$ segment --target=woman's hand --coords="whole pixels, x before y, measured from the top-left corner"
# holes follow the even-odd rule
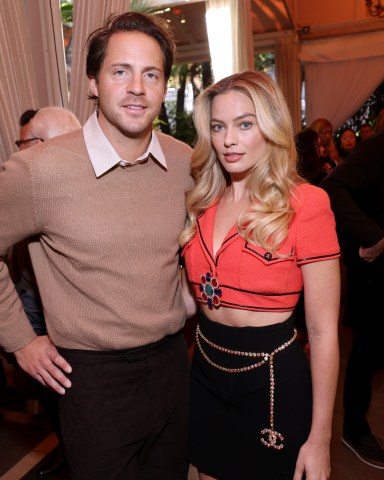
[[[304,473],[306,476],[306,480],[329,480],[331,470],[330,463],[330,449],[329,444],[320,445],[316,444],[313,444],[308,440],[301,448],[299,452],[296,468],[293,480],[302,480]]]

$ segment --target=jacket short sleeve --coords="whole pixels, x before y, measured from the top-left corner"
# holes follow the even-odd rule
[[[331,209],[329,197],[325,191],[318,187],[304,184],[300,186],[297,190],[295,197],[297,213],[296,251],[297,263],[298,265],[340,257],[340,250],[337,235],[335,218]]]

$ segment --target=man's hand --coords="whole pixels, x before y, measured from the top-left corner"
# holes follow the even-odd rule
[[[71,373],[72,369],[68,362],[59,354],[55,346],[53,345],[48,336],[37,336],[34,340],[15,352],[14,353],[19,366],[35,379],[44,385],[52,389],[61,395],[65,395],[65,388],[71,388],[71,383],[64,373]]]
[[[359,250],[359,254],[362,259],[368,262],[372,262],[379,256],[384,253],[384,238],[371,247],[367,248],[360,247]]]

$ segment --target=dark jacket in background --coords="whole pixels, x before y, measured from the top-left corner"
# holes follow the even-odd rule
[[[342,258],[347,269],[360,274],[367,280],[372,280],[384,282],[384,255],[379,256],[375,261],[370,263],[363,260],[359,257],[359,247],[371,247],[384,237],[384,131],[359,144],[338,167],[331,171],[329,175],[319,185],[326,190],[329,195],[333,212],[337,223],[342,251]]]
[[[384,236],[384,132],[360,143],[339,166],[334,169],[320,185],[328,192],[336,219],[346,276],[346,295],[342,317],[342,324],[352,329],[352,344],[347,363],[344,381],[343,400],[344,413],[343,422],[343,441],[362,459],[368,456],[369,460],[379,461],[380,465],[384,464],[384,452],[371,430],[367,415],[372,401],[372,384],[374,376],[384,365],[384,333],[383,310],[384,280],[384,252],[371,262],[361,259],[359,255],[359,247],[369,248],[378,243]]]

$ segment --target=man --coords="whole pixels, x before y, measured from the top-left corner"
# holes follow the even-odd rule
[[[11,276],[16,286],[16,289],[22,301],[23,307],[34,330],[37,335],[46,335],[46,330],[42,306],[28,251],[28,244],[31,239],[24,239],[17,244],[12,246],[8,253],[9,265]],[[21,114],[19,121],[19,132],[20,138],[14,142],[20,151],[31,147],[44,140],[35,136],[31,130],[31,121],[39,110],[29,109]]]
[[[14,142],[20,151],[31,146],[37,143],[41,140],[30,135],[30,126],[29,121],[35,116],[38,111],[33,109],[28,109],[21,114],[19,121],[20,130],[19,131],[20,138]]]
[[[368,123],[362,123],[359,129],[359,137],[361,141],[365,140],[369,138],[373,135],[373,127]]]
[[[20,138],[14,142],[20,150],[24,150],[49,139],[81,128],[81,124],[75,115],[69,110],[59,107],[46,107],[39,110],[29,109],[22,113],[19,120],[20,128]],[[46,329],[42,307],[37,285],[28,251],[28,244],[32,239],[24,239],[16,245],[14,245],[9,253],[12,277],[22,301],[23,306],[34,330],[37,335],[46,335]]]
[[[188,466],[185,457],[188,406],[189,364],[182,328],[185,322],[186,310],[180,291],[178,255],[178,237],[185,220],[185,193],[192,185],[189,169],[191,150],[189,146],[166,135],[153,131],[152,126],[164,99],[176,48],[166,25],[158,17],[129,12],[111,18],[88,38],[86,68],[92,97],[97,100],[97,110],[80,131],[56,138],[11,157],[0,174],[0,254],[20,239],[34,235],[40,236],[30,252],[44,307],[48,336],[36,337],[20,308],[4,266],[0,270],[0,341],[8,351],[14,351],[19,364],[34,377],[60,394],[59,407],[65,450],[73,478],[83,480],[111,479],[182,480],[187,478]]]
[[[384,451],[377,439],[372,433],[366,417],[371,401],[373,377],[384,364],[384,328],[382,300],[384,289],[384,127],[372,137],[360,143],[341,165],[331,172],[320,185],[328,192],[339,230],[342,250],[342,258],[346,268],[347,294],[343,322],[353,330],[353,341],[347,365],[344,387],[344,417],[342,442],[356,454],[359,459],[375,468],[384,469]]]
[[[25,239],[12,247],[9,255],[10,271],[25,312],[37,336],[47,335],[42,305],[28,250],[28,246],[34,239]],[[45,107],[39,110],[26,110],[20,117],[20,138],[15,142],[20,150],[32,147],[37,144],[59,135],[67,133],[81,128],[80,122],[72,112],[64,108],[58,107]],[[36,393],[44,411],[52,426],[61,443],[61,431],[58,413],[57,394],[38,383],[32,388]],[[65,466],[65,460],[61,445],[55,456],[47,463],[43,463],[36,475],[44,477],[54,474]]]

